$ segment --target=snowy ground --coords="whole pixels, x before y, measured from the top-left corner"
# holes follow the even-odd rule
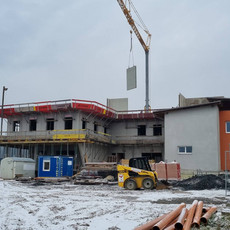
[[[64,229],[87,230],[97,230],[120,229],[128,230],[155,218],[160,215],[176,208],[181,202],[185,202],[188,208],[194,199],[203,200],[206,206],[216,205],[220,216],[222,212],[230,213],[230,196],[225,197],[225,191],[223,190],[182,191],[178,190],[157,190],[149,191],[143,190],[129,191],[122,189],[115,185],[75,185],[68,182],[57,184],[48,184],[36,186],[32,183],[25,183],[13,181],[0,180],[0,190],[1,194],[0,209],[0,229],[7,230],[55,230]]]

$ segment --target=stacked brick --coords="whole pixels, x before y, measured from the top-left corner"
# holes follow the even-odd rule
[[[158,174],[158,179],[161,180],[179,180],[181,179],[181,175],[180,164],[176,162],[174,162],[166,163],[162,161],[158,163],[152,163],[151,165],[151,169],[156,171]]]

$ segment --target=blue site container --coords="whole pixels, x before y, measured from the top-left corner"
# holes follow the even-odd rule
[[[73,157],[63,156],[39,156],[38,159],[38,177],[55,177],[72,176],[73,174]]]

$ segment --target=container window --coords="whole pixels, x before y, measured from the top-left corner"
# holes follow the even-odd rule
[[[44,160],[43,163],[43,171],[50,171],[50,160]]]

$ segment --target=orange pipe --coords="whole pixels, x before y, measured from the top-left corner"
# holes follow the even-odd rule
[[[165,227],[171,222],[180,214],[182,209],[186,206],[185,203],[181,203],[179,207],[173,211],[169,213],[166,217],[161,220],[161,221],[154,225],[153,230],[161,230]]]
[[[196,209],[195,215],[193,220],[192,227],[194,227],[199,228],[200,226],[200,220],[202,215],[203,205],[203,201],[199,201]]]
[[[179,216],[177,221],[174,226],[175,229],[178,230],[183,230],[183,225],[185,221],[185,217],[186,218],[188,213],[188,209],[187,208],[183,208],[180,215]]]
[[[212,215],[214,213],[217,211],[217,207],[214,206],[210,208],[207,212],[207,213],[204,214],[201,218],[201,222],[205,224],[206,225],[208,221],[208,220]]]
[[[209,207],[205,207],[207,208],[203,207],[202,214],[204,214],[211,208]]]
[[[190,208],[188,212],[188,214],[183,230],[190,230],[192,221],[193,221],[194,214],[197,206],[198,202],[197,200],[194,200],[191,207]]]
[[[174,226],[178,219],[177,217],[176,219],[171,222],[168,226],[165,226],[167,227],[163,229],[165,230],[174,230],[175,229]]]
[[[135,230],[151,230],[155,224],[162,220],[164,218],[168,215],[168,214],[169,213],[165,214],[153,220],[148,222],[145,224],[134,229]]]

